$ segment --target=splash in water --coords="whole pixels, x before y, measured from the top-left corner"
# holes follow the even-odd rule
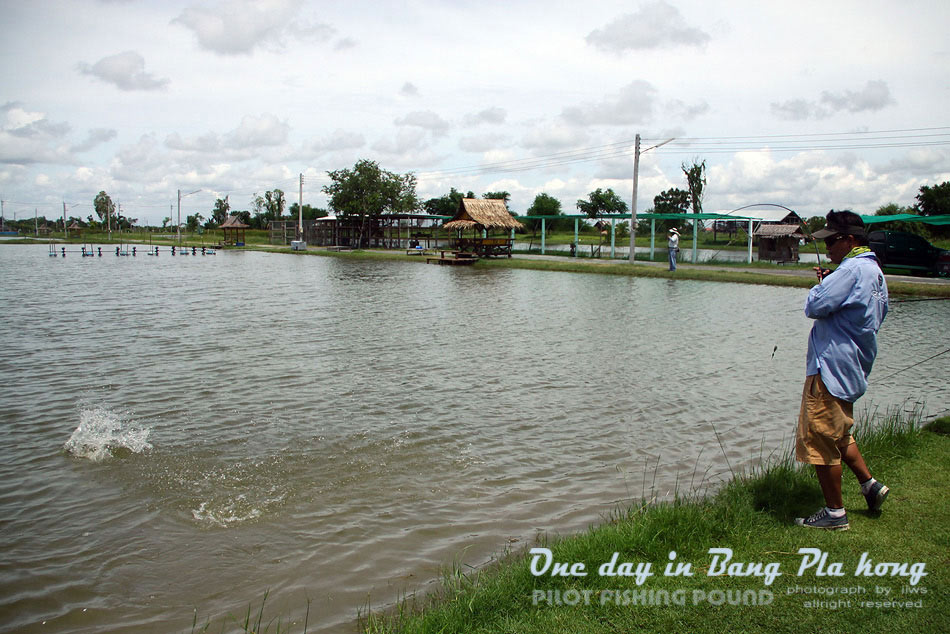
[[[83,408],[80,412],[80,423],[64,446],[65,450],[72,455],[98,462],[116,456],[129,453],[142,453],[152,447],[147,441],[150,429],[139,429],[116,413],[101,407]]]

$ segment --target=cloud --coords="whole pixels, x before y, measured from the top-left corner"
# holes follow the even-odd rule
[[[410,82],[405,82],[401,88],[399,92],[400,95],[406,97],[415,97],[419,96],[419,90],[415,85]]]
[[[522,138],[521,145],[539,155],[546,154],[566,149],[581,147],[587,143],[589,138],[586,130],[582,127],[573,127],[554,123],[532,127]]]
[[[804,99],[794,99],[781,102],[772,102],[771,109],[774,115],[787,120],[824,119],[840,112],[854,113],[881,110],[896,103],[886,82],[880,80],[868,81],[862,89],[857,91],[847,89],[839,92],[823,91],[818,101],[808,101]]]
[[[459,139],[458,146],[462,151],[480,153],[498,149],[500,147],[508,146],[509,140],[506,135],[493,133],[475,136],[463,137]]]
[[[336,31],[331,25],[304,20],[298,16],[302,5],[301,0],[231,0],[212,7],[187,7],[172,23],[181,25],[193,31],[201,47],[220,55],[235,55],[250,54],[259,46],[284,50],[283,39],[290,38],[305,42],[327,42],[335,35]]]
[[[169,83],[168,78],[157,78],[150,73],[144,72],[145,61],[141,54],[134,51],[127,51],[103,58],[91,66],[83,61],[78,66],[78,70],[83,74],[89,75],[116,86],[121,90],[132,91],[141,90],[145,91],[165,89]]]
[[[290,127],[287,123],[280,121],[275,115],[265,114],[259,117],[249,116],[243,117],[239,127],[225,136],[225,143],[228,147],[236,149],[245,149],[266,146],[276,146],[285,143],[288,139]]]
[[[68,123],[50,121],[44,113],[27,110],[21,103],[9,102],[0,107],[0,163],[23,165],[38,163],[66,163],[72,161],[64,142],[64,138],[71,129]]]
[[[635,80],[610,97],[599,103],[582,106],[575,106],[564,108],[561,115],[564,120],[574,125],[582,126],[593,125],[624,125],[641,124],[647,121],[652,117],[656,94],[656,90],[650,83],[643,80]]]
[[[620,16],[602,28],[593,30],[586,38],[588,44],[604,51],[619,54],[629,50],[642,50],[668,48],[679,46],[703,46],[710,40],[710,36],[702,30],[688,26],[684,18],[676,8],[661,0],[644,5],[636,13],[626,14]]]
[[[115,129],[96,128],[89,131],[86,139],[70,148],[70,152],[83,152],[88,151],[101,144],[116,138],[117,134]]]
[[[431,111],[415,111],[394,120],[395,125],[402,126],[409,126],[418,127],[429,131],[435,136],[442,136],[446,135],[450,127],[449,123],[437,114]]]
[[[403,129],[398,131],[393,139],[381,139],[372,145],[372,149],[386,154],[395,155],[403,155],[412,152],[417,152],[423,150],[427,147],[424,130],[418,129]]]
[[[336,152],[360,148],[366,146],[366,141],[363,135],[359,133],[345,131],[337,128],[333,133],[319,140],[315,140],[308,145],[308,149],[319,155],[330,152]]]
[[[859,91],[846,90],[837,94],[827,91],[822,92],[821,102],[836,111],[845,110],[852,113],[867,111],[877,111],[896,103],[891,94],[886,82],[879,80],[874,81],[868,81],[863,89]]]
[[[667,114],[675,118],[689,121],[709,112],[711,107],[704,100],[691,105],[677,99],[667,101],[664,108]]]
[[[484,123],[487,124],[499,125],[504,123],[508,112],[503,108],[495,106],[485,109],[479,112],[466,115],[464,119],[464,124],[468,126],[476,126]]]
[[[221,149],[221,141],[219,135],[213,132],[209,132],[208,134],[184,139],[177,133],[172,133],[167,136],[164,143],[169,149],[188,152],[209,153],[218,153]]]

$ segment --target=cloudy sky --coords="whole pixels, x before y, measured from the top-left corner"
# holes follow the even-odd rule
[[[249,209],[253,194],[280,187],[295,202],[302,172],[305,203],[325,207],[326,173],[367,158],[394,172],[415,172],[422,199],[458,190],[511,192],[511,209],[522,214],[540,191],[561,199],[565,213],[576,213],[575,202],[597,187],[611,187],[629,202],[632,189],[633,139],[640,133],[646,146],[676,138],[641,158],[638,209],[644,212],[662,189],[685,186],[681,164],[705,159],[708,179],[704,208],[712,212],[762,202],[782,204],[812,216],[840,207],[867,213],[888,202],[911,205],[920,186],[950,180],[950,4],[942,0],[795,2],[669,0],[564,2],[553,0],[430,0],[327,2],[304,0],[0,0],[4,35],[0,43],[0,185],[5,217],[60,216],[64,199],[72,216],[87,217],[97,191],[106,190],[128,216],[157,225],[177,203],[177,192],[200,191],[182,200],[183,213],[209,213],[216,198],[229,195],[233,209]]]

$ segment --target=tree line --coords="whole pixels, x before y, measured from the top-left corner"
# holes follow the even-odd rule
[[[361,159],[352,167],[327,172],[331,182],[321,188],[328,198],[328,209],[303,205],[303,218],[309,220],[327,216],[329,209],[339,216],[355,219],[363,228],[371,216],[391,213],[424,213],[436,216],[452,216],[458,209],[461,198],[476,198],[474,191],[462,192],[453,187],[442,196],[421,200],[416,191],[417,179],[413,173],[400,174],[383,169],[374,160]],[[248,209],[232,210],[229,197],[218,198],[206,217],[200,211],[186,216],[183,228],[190,232],[216,229],[232,214],[253,229],[265,229],[270,221],[297,220],[299,212],[298,202],[287,206],[285,192],[276,188],[254,196]],[[701,213],[706,186],[706,161],[695,159],[690,163],[681,164],[686,188],[674,187],[659,193],[653,198],[653,207],[644,211],[683,217],[657,221],[657,230],[665,232],[672,227],[684,232],[691,229],[690,213]],[[950,181],[935,185],[921,186],[913,206],[902,206],[892,203],[877,209],[876,215],[911,213],[927,216],[950,214]],[[598,188],[575,202],[576,209],[591,219],[607,219],[628,213],[629,207],[612,188]],[[127,230],[137,224],[137,219],[124,216],[104,190],[94,198],[95,218],[91,215],[85,220],[69,218],[93,229],[104,229],[108,224],[117,230]],[[548,231],[573,231],[573,220],[565,217],[561,201],[547,193],[538,193],[523,216],[547,216],[545,226]],[[892,228],[930,236],[947,237],[948,227],[933,227],[917,223],[902,223]],[[507,191],[484,192],[481,198],[502,200],[508,205],[511,196]],[[814,216],[805,221],[812,232],[823,226],[824,217]],[[521,221],[535,233],[542,223],[539,219],[525,218]],[[650,234],[650,220],[640,220],[637,227],[637,234]],[[164,217],[162,228],[174,227],[171,217]],[[628,230],[627,222],[616,225],[622,235]]]

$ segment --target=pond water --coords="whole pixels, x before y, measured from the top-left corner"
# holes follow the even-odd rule
[[[805,290],[517,270],[490,270],[231,251],[204,256],[49,258],[45,246],[0,247],[4,317],[0,325],[0,631],[42,632],[190,631],[194,612],[216,632],[229,614],[240,616],[267,596],[267,613],[300,630],[309,603],[309,632],[352,631],[360,609],[384,607],[407,593],[431,589],[445,568],[482,565],[508,550],[529,546],[537,535],[580,531],[636,498],[712,490],[729,473],[787,448],[797,415],[809,321],[801,313]],[[950,410],[948,355],[888,377],[945,347],[931,335],[950,329],[947,302],[895,303],[880,336],[880,352],[869,392],[858,409],[924,404],[927,414]]]

